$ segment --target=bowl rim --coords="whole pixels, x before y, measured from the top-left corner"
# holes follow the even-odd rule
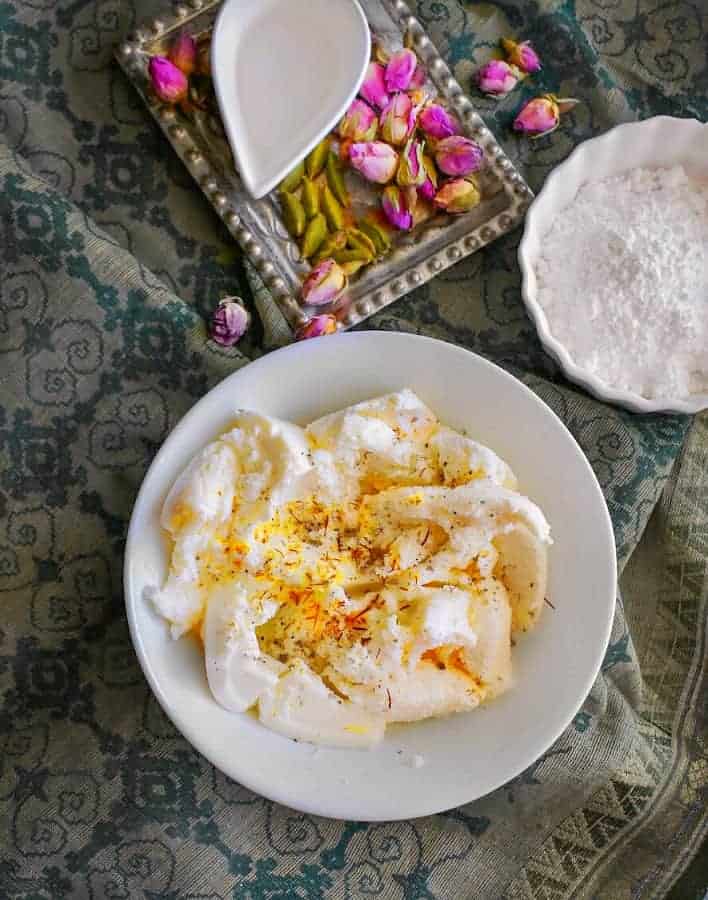
[[[684,118],[660,115],[639,121],[627,122],[612,127],[602,134],[581,142],[571,152],[548,176],[527,213],[522,237],[518,247],[517,256],[522,275],[521,294],[527,312],[535,326],[542,345],[563,370],[568,379],[583,387],[597,399],[624,407],[636,413],[673,413],[694,414],[708,408],[708,393],[698,393],[685,397],[666,397],[649,399],[633,392],[613,387],[592,373],[575,363],[568,349],[553,335],[544,310],[536,298],[536,292],[531,289],[530,280],[534,259],[530,246],[534,230],[538,228],[537,216],[539,208],[557,183],[564,178],[570,165],[578,157],[591,152],[600,142],[608,143],[632,130],[646,129],[650,125],[689,129],[705,129],[708,135],[708,125],[695,118]],[[580,184],[603,178],[601,172],[599,177],[588,179]]]
[[[367,330],[330,336],[326,343],[362,344],[373,337],[377,341],[436,347],[442,352],[474,358],[476,365],[495,370],[497,377],[511,383],[533,406],[544,408],[544,414],[555,420],[554,424],[574,446],[588,477],[588,485],[600,503],[598,509],[605,526],[603,531],[609,565],[606,584],[615,586],[609,593],[600,638],[595,646],[592,663],[584,674],[576,699],[565,709],[562,717],[534,747],[527,748],[501,778],[497,772],[482,792],[468,796],[463,791],[453,804],[427,800],[416,802],[416,811],[399,814],[390,808],[386,815],[341,813],[341,802],[317,796],[304,801],[242,770],[236,775],[225,766],[223,760],[211,751],[193,725],[189,714],[173,704],[161,680],[156,673],[142,633],[139,609],[144,598],[136,590],[133,576],[135,548],[140,539],[140,517],[148,502],[148,483],[161,477],[164,460],[168,455],[167,445],[180,440],[184,433],[198,422],[203,413],[206,396],[218,392],[222,395],[247,368],[262,369],[277,354],[281,360],[303,354],[309,342],[291,344],[270,353],[229,374],[212,386],[175,424],[150,464],[140,485],[131,514],[126,540],[123,569],[123,592],[131,641],[144,676],[159,706],[190,745],[218,769],[247,788],[270,800],[288,805],[301,812],[330,818],[369,822],[404,820],[437,813],[477,800],[509,782],[541,756],[563,733],[585,701],[599,674],[610,639],[616,611],[617,560],[613,525],[604,493],[585,453],[559,415],[525,383],[498,365],[466,348],[430,337],[411,333]]]

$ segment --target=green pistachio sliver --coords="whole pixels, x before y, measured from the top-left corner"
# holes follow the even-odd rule
[[[305,166],[308,177],[312,179],[316,178],[324,170],[329,154],[331,141],[329,137],[325,137],[307,156],[305,162]]]
[[[337,263],[342,264],[358,261],[362,261],[366,263],[371,262],[373,258],[364,248],[357,248],[355,249],[348,249],[338,250],[333,253],[333,258]]]
[[[350,206],[350,196],[345,184],[344,175],[338,158],[334,153],[330,153],[327,159],[326,168],[326,174],[328,185],[333,194],[339,203],[344,207]]]
[[[361,260],[354,260],[341,264],[342,271],[349,277],[359,271],[363,267],[369,264],[369,261]]]
[[[282,193],[290,193],[297,189],[305,172],[305,162],[301,161],[286,177],[280,184],[278,190]]]
[[[347,239],[345,231],[337,231],[327,236],[314,257],[313,262],[318,263],[325,259],[330,258],[334,252],[345,248]]]
[[[373,240],[360,230],[356,228],[351,228],[347,230],[347,240],[348,246],[352,249],[364,249],[373,259],[377,254],[377,249]]]
[[[313,218],[319,211],[320,203],[318,186],[308,177],[302,178],[302,189],[301,196],[304,209],[308,219]]]
[[[327,227],[324,215],[318,213],[308,222],[302,239],[301,248],[301,253],[304,258],[308,258],[312,256],[317,252],[327,236]]]
[[[358,223],[359,230],[365,234],[374,243],[378,255],[384,255],[389,251],[391,245],[388,236],[383,229],[378,226],[375,222],[365,219]]]
[[[280,198],[282,206],[283,221],[288,231],[292,237],[300,237],[304,232],[306,224],[306,215],[302,204],[296,195],[289,193],[283,193]]]
[[[326,217],[328,225],[331,231],[337,231],[343,228],[344,224],[344,213],[342,208],[328,184],[324,184],[322,189],[321,202],[322,211]]]

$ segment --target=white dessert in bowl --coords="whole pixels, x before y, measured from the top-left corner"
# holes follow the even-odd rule
[[[144,477],[132,515],[126,545],[124,575],[126,611],[134,648],[152,693],[134,712],[149,733],[182,747],[158,705],[189,743],[221,771],[210,773],[221,789],[250,803],[262,802],[237,785],[303,812],[351,820],[386,821],[427,815],[472,801],[518,775],[543,754],[570,724],[598,675],[610,634],[616,586],[616,559],[612,527],[603,495],[586,457],[570,433],[543,400],[512,375],[465,349],[417,335],[380,331],[334,335],[276,350],[230,374],[198,401],[173,428]],[[175,640],[153,602],[145,602],[146,587],[159,588],[168,580],[173,546],[159,522],[166,498],[182,472],[216,437],[232,429],[236,410],[246,408],[304,426],[323,415],[409,386],[449,426],[492,448],[510,465],[523,492],[541,507],[552,529],[553,543],[548,549],[548,597],[554,608],[545,608],[539,626],[516,638],[512,649],[513,687],[492,701],[466,712],[387,726],[383,741],[371,750],[290,740],[260,723],[255,712],[235,713],[216,702],[206,677],[204,647],[192,636]]]
[[[286,736],[331,746],[368,747],[381,741],[388,723],[414,721],[472,709],[512,687],[512,633],[535,626],[543,606],[550,530],[540,508],[518,491],[515,474],[492,450],[441,424],[433,412],[410,390],[400,390],[323,417],[304,428],[247,410],[237,414],[230,428],[195,457],[173,484],[162,509],[161,524],[172,540],[169,574],[163,584],[147,591],[153,605],[169,623],[174,639],[194,630],[203,644],[208,684],[217,702],[232,712],[256,711],[263,725]]]

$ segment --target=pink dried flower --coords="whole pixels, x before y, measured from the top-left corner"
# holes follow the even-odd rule
[[[554,94],[547,94],[532,99],[525,104],[515,118],[513,125],[514,130],[527,134],[535,138],[541,137],[554,131],[558,126],[561,114],[569,110],[580,101],[570,98],[559,99]]]
[[[427,73],[425,67],[418,63],[411,79],[408,89],[414,91],[421,89],[424,85],[427,79]]]
[[[518,43],[505,37],[501,42],[509,62],[525,73],[530,74],[537,72],[542,68],[539,56],[529,41]]]
[[[408,90],[417,66],[417,57],[413,51],[409,49],[402,49],[391,56],[387,64],[384,75],[384,79],[386,88],[389,93]]]
[[[420,114],[419,119],[419,125],[428,137],[436,140],[440,140],[451,136],[460,134],[461,130],[459,123],[445,108],[438,104],[433,103],[425,107]]]
[[[333,302],[342,292],[346,286],[347,281],[345,273],[334,259],[325,259],[318,264],[310,271],[303,284],[301,294],[301,300],[303,304],[319,306]]]
[[[340,122],[338,128],[338,133],[341,138],[357,142],[373,140],[376,136],[379,122],[376,114],[366,102],[360,99],[355,99]]]
[[[437,193],[434,199],[434,203],[437,208],[452,214],[457,214],[466,212],[479,204],[481,198],[477,186],[473,181],[463,178],[447,181]]]
[[[423,183],[419,186],[418,191],[419,196],[424,199],[430,201],[436,196],[438,182],[437,171],[434,162],[430,157],[424,154],[423,157],[423,163],[426,174],[426,178]]]
[[[501,96],[508,94],[517,86],[520,72],[513,66],[502,60],[491,60],[479,69],[477,76],[477,81],[480,91],[488,95]]]
[[[185,74],[166,57],[154,56],[149,59],[148,70],[153,89],[160,99],[166,103],[176,103],[186,98],[188,89],[188,82]]]
[[[381,133],[383,138],[390,143],[399,146],[405,143],[415,126],[416,112],[410,97],[404,93],[397,93],[389,101],[381,112]]]
[[[334,316],[327,314],[321,314],[311,318],[296,332],[296,339],[301,340],[318,337],[335,333],[338,327],[337,320]]]
[[[170,48],[168,55],[171,62],[187,76],[191,75],[195,70],[197,59],[197,46],[194,38],[189,35],[182,33],[173,42]]]
[[[250,324],[250,315],[240,302],[232,298],[222,299],[211,317],[210,336],[218,344],[225,347],[230,347],[237,343],[247,330]]]
[[[423,154],[423,142],[410,138],[401,154],[397,175],[397,182],[401,187],[416,186],[422,185],[427,180],[427,173],[424,165]]]
[[[454,135],[439,142],[435,149],[435,159],[438,167],[443,173],[453,176],[465,176],[480,169],[483,163],[484,155],[480,146],[471,139],[458,135]]]
[[[410,194],[395,185],[390,185],[384,189],[382,196],[382,207],[388,221],[396,228],[400,230],[411,230],[413,223],[413,217],[410,202]]]
[[[370,104],[381,109],[385,106],[389,99],[385,84],[385,70],[384,66],[376,62],[371,62],[368,67],[363,81],[359,91],[359,95]]]
[[[349,150],[349,161],[353,168],[370,181],[380,184],[386,184],[394,177],[398,164],[399,156],[396,150],[383,141],[368,142],[352,144]]]

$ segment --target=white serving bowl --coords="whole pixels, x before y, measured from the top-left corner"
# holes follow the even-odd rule
[[[519,247],[518,256],[522,274],[522,296],[528,312],[536,327],[540,339],[546,350],[559,364],[568,378],[598,398],[625,407],[634,412],[669,412],[694,413],[708,408],[708,394],[702,393],[679,398],[673,397],[649,399],[634,393],[615,388],[576,364],[565,346],[554,337],[543,309],[538,302],[535,266],[542,248],[542,239],[550,228],[556,215],[572,201],[583,184],[608,178],[636,168],[666,168],[682,164],[692,176],[708,179],[708,126],[696,120],[659,116],[642,121],[618,125],[601,136],[583,142],[550,174],[527,214],[523,237]]]
[[[545,403],[511,375],[466,350],[436,340],[398,333],[360,332],[301,342],[270,354],[229,376],[197,403],[167,438],[145,477],[132,514],[125,555],[125,598],[132,639],[145,675],[159,703],[185,737],[218,768],[251,789],[301,811],[359,821],[405,819],[437,812],[472,801],[515,777],[550,747],[571,721],[592,686],[606,649],[614,610],[616,565],[612,526],[602,492],[586,458],[570,433]],[[537,628],[518,639],[513,651],[514,686],[505,695],[470,713],[388,728],[383,743],[370,751],[320,747],[288,739],[264,727],[252,715],[232,713],[218,705],[208,688],[202,651],[192,639],[171,640],[167,626],[145,597],[145,587],[164,582],[171,553],[159,527],[159,513],[168,489],[192,456],[226,429],[239,406],[304,424],[328,412],[408,385],[447,423],[491,447],[510,463],[519,480],[520,489],[540,505],[550,524],[554,542],[549,552],[548,596],[554,608],[546,608]]]

